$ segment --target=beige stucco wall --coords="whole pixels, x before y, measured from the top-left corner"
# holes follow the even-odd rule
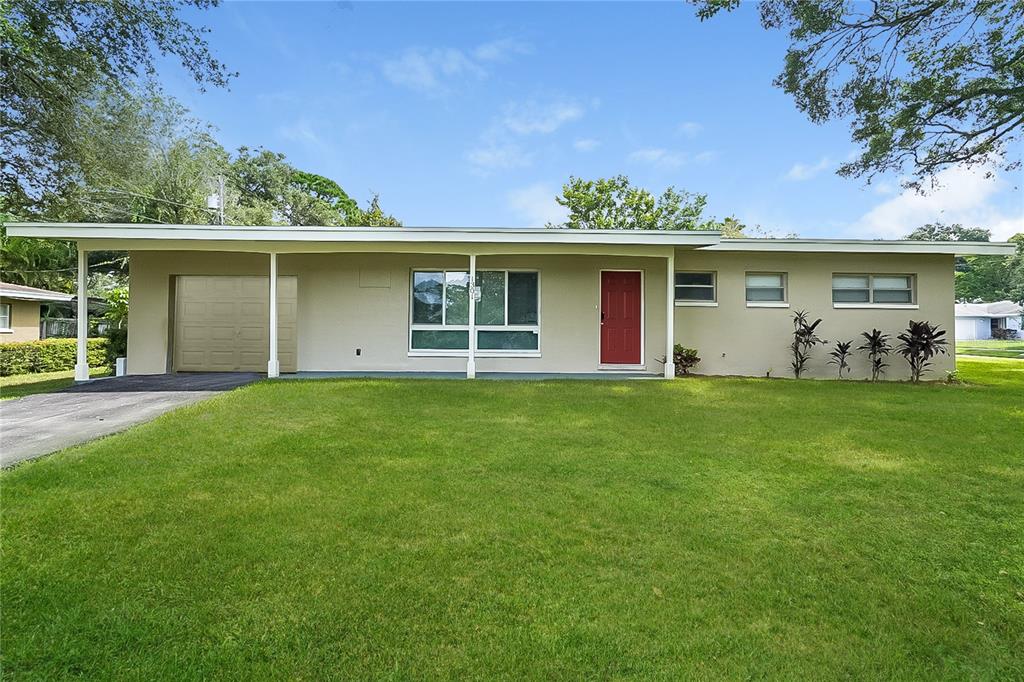
[[[36,301],[30,301],[1,298],[0,302],[11,304],[11,331],[0,332],[0,343],[6,343],[39,340],[40,310],[41,304]]]
[[[676,270],[716,270],[718,283],[718,307],[675,307],[675,336],[678,343],[697,349],[702,360],[695,371],[705,374],[722,374],[792,376],[789,347],[792,337],[792,312],[805,309],[813,319],[822,318],[818,336],[831,342],[853,340],[860,346],[860,333],[876,328],[893,335],[905,329],[909,320],[927,320],[946,329],[950,344],[949,355],[939,357],[925,378],[938,379],[953,369],[954,289],[953,256],[940,255],[767,253],[698,251],[677,251]],[[831,278],[833,273],[871,273],[916,274],[918,309],[836,309],[831,302]],[[749,271],[788,272],[789,308],[749,308],[745,302],[745,273]],[[835,377],[835,367],[826,363],[829,348],[818,345],[808,366],[807,376]],[[886,378],[903,379],[909,375],[906,362],[900,355],[891,358]],[[869,362],[859,351],[852,360],[852,379],[869,376]]]
[[[279,274],[298,277],[298,367],[300,371],[465,371],[466,357],[410,357],[408,351],[409,279],[412,269],[468,267],[468,257],[437,254],[332,253],[328,254],[283,254],[278,257]],[[631,269],[644,271],[645,309],[644,363],[647,372],[661,373],[665,351],[666,257],[559,255],[479,255],[477,268],[526,268],[540,271],[540,357],[482,357],[477,360],[477,372],[593,372],[599,368],[599,275],[601,269]],[[135,374],[164,373],[168,368],[172,283],[175,275],[267,275],[267,255],[219,252],[133,251],[131,257],[128,371]]]

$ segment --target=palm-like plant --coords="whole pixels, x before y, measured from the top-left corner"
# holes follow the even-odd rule
[[[931,365],[931,359],[937,355],[946,353],[947,341],[943,338],[946,332],[926,321],[910,321],[907,330],[896,337],[901,341],[895,350],[905,357],[910,365],[912,382],[918,382],[921,376]]]
[[[831,358],[828,362],[828,364],[836,365],[838,369],[838,378],[842,380],[844,371],[849,375],[850,369],[848,362],[852,352],[851,350],[853,341],[841,342],[837,341],[834,348],[829,354]]]
[[[790,347],[793,356],[792,367],[796,379],[800,378],[810,357],[810,353],[815,345],[827,343],[817,336],[815,330],[822,321],[820,318],[811,323],[807,312],[802,310],[794,313],[793,318],[794,327],[793,340]]]
[[[870,332],[862,332],[862,336],[866,341],[856,349],[867,352],[871,365],[871,381],[877,381],[889,365],[886,361],[887,357],[893,349],[890,340],[890,336],[875,328]]]

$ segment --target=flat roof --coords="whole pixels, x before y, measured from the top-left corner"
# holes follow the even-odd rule
[[[974,255],[1012,255],[1017,245],[1004,242],[826,239],[722,238],[719,231],[613,230],[587,230],[540,228],[377,227],[164,225],[121,223],[92,223],[12,222],[5,225],[10,236],[62,239],[205,241],[294,242],[508,244],[534,244],[652,246],[677,246],[722,251],[836,253],[884,253]]]
[[[378,242],[484,243],[643,245],[670,246],[703,246],[719,243],[719,231],[607,230],[588,230],[533,228],[466,228],[410,227],[391,228],[371,227],[328,227],[172,225],[98,223],[6,223],[8,235],[63,239],[141,239],[213,241],[322,242]]]
[[[915,254],[979,255],[997,255],[1008,256],[1016,252],[1017,244],[1002,242],[896,240],[812,239],[790,238],[722,238],[718,244],[707,247],[707,250],[722,251],[841,253],[892,253]]]

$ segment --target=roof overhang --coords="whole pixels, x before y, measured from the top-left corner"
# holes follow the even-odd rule
[[[717,244],[721,238],[719,231],[602,230],[495,228],[425,228],[231,226],[114,224],[110,223],[7,223],[8,235],[41,238],[80,240],[131,240],[249,242],[277,242],[389,244],[399,243],[465,244],[603,245],[608,246],[653,246],[698,248]]]
[[[837,239],[721,239],[719,244],[708,246],[707,250],[722,251],[833,253],[880,253],[913,254],[977,255],[1008,256],[1014,254],[1017,248],[1016,244],[1003,242],[931,241],[905,240],[859,240]]]
[[[73,300],[74,295],[55,292],[41,292],[23,291],[16,289],[8,289],[0,286],[0,297],[5,299],[30,301],[53,302],[64,302]]]

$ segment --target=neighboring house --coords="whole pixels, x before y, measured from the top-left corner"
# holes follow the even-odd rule
[[[998,330],[1013,330],[1019,333],[1022,327],[1022,316],[1024,309],[1021,305],[1008,301],[1000,301],[992,303],[959,303],[955,305],[955,339],[960,340],[972,340],[991,339]]]
[[[823,320],[818,333],[828,340],[857,340],[861,332],[877,328],[895,335],[913,318],[952,330],[954,255],[1014,253],[1014,245],[993,243],[784,239],[722,239],[718,232],[617,230],[166,226],[129,224],[12,224],[6,226],[10,235],[78,240],[80,284],[84,290],[88,250],[122,250],[131,253],[128,373],[149,374],[181,371],[352,372],[386,371],[431,372],[605,373],[672,374],[671,351],[676,342],[700,351],[699,373],[789,377],[793,313],[799,309]],[[825,348],[818,347],[808,369],[810,376],[834,377]],[[935,360],[936,377],[955,366],[952,353]],[[868,375],[867,358],[855,356],[852,376]],[[905,363],[892,359],[889,378],[906,377]],[[85,379],[83,331],[78,376]]]
[[[73,295],[25,286],[0,282],[0,343],[38,340],[40,336],[40,310],[43,303],[72,301]]]

